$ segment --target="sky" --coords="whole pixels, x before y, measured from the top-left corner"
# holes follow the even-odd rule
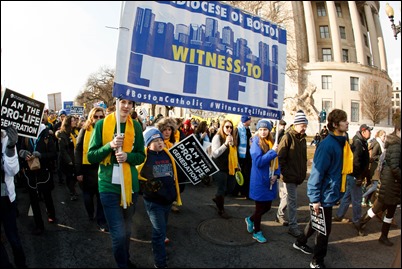
[[[121,6],[121,1],[69,1],[57,2],[53,1],[45,2],[1,1],[1,82],[2,86],[31,97],[32,93],[34,98],[42,102],[47,106],[48,94],[61,92],[62,101],[73,101],[78,94],[82,91],[89,76],[103,67],[115,68],[118,39],[118,30]],[[402,37],[399,33],[397,41],[393,36],[389,19],[385,13],[385,1],[380,1],[380,10],[379,14],[385,43],[389,70],[399,70],[395,78],[391,78],[400,82],[401,50],[401,43]],[[389,2],[394,9],[396,24],[401,20],[401,11],[400,2]]]

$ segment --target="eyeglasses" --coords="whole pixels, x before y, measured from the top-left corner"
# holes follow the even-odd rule
[[[225,126],[226,129],[233,129],[233,126]]]
[[[99,115],[94,115],[94,119],[102,119],[105,117],[103,115],[97,116]]]

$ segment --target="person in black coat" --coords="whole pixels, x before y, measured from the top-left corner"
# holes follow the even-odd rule
[[[378,196],[373,205],[360,220],[361,224],[361,228],[364,228],[367,222],[377,214],[382,211],[386,211],[386,216],[384,217],[381,231],[381,235],[378,241],[387,246],[393,246],[393,243],[388,239],[388,235],[397,206],[397,205],[401,203],[401,119],[400,111],[393,116],[394,127],[395,125],[394,131],[386,137],[385,146],[385,153],[380,159],[380,176],[381,182],[379,189]]]
[[[77,138],[77,143],[74,152],[75,172],[76,170],[77,179],[83,192],[84,199],[84,203],[90,222],[95,218],[95,206],[94,199],[96,196],[96,219],[100,231],[107,232],[108,228],[102,205],[100,200],[100,196],[98,188],[98,175],[99,163],[88,163],[87,154],[90,139],[95,123],[99,120],[105,118],[105,110],[101,107],[94,107],[89,113],[88,118],[81,129]]]
[[[19,155],[24,161],[22,164],[23,168],[22,170],[27,183],[31,205],[34,216],[35,226],[36,226],[32,233],[36,235],[42,234],[44,230],[44,224],[39,203],[39,195],[42,195],[45,203],[48,216],[48,223],[54,223],[56,219],[56,216],[54,204],[51,192],[54,188],[53,175],[53,171],[54,161],[57,155],[54,141],[49,133],[49,131],[44,124],[41,124],[38,139],[30,138],[25,138],[22,143]],[[27,161],[35,157],[39,158],[40,162],[40,168],[37,170],[30,170]]]

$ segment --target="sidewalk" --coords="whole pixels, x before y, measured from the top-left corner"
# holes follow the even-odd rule
[[[252,239],[251,235],[247,233],[244,218],[252,213],[254,208],[253,201],[228,196],[225,202],[227,211],[233,218],[226,220],[219,217],[212,201],[216,189],[214,185],[208,186],[201,183],[195,186],[188,184],[182,195],[183,205],[180,209],[180,213],[171,213],[169,218],[168,235],[170,242],[167,247],[169,258],[169,268],[276,268],[280,267],[293,268],[308,268],[311,256],[294,249],[292,245],[296,239],[287,233],[287,229],[274,221],[279,199],[274,201],[272,209],[263,217],[262,230],[269,241],[265,244],[261,244]],[[34,217],[28,216],[29,204],[28,194],[21,188],[17,188],[17,196],[20,213],[18,220],[19,230],[27,257],[27,265],[32,268],[116,268],[112,254],[110,236],[97,230],[96,222],[89,222],[84,207],[81,192],[77,201],[70,201],[66,186],[60,186],[56,184],[53,194],[59,224],[45,224],[45,233],[39,237],[30,234]],[[364,237],[357,236],[355,228],[349,223],[334,223],[325,262],[328,268],[380,268],[389,267],[400,244],[401,230],[401,211],[397,208],[396,217],[398,228],[391,228],[389,238],[394,244],[393,248],[384,246],[377,241],[380,235],[381,224],[376,218],[369,222],[366,229],[369,235]],[[153,258],[151,248],[151,225],[143,206],[142,197],[139,198],[134,219],[131,248],[131,258],[140,268],[153,268]],[[306,195],[306,181],[298,188],[299,210],[298,216],[300,227],[304,227],[309,218],[308,203]],[[309,238],[308,245],[313,246],[313,238]],[[345,217],[351,218],[351,208]],[[6,240],[6,248],[11,253]]]

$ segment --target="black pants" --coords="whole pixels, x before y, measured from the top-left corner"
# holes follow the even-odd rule
[[[297,240],[300,245],[306,245],[308,238],[316,232],[315,241],[315,245],[313,251],[313,260],[317,263],[323,263],[327,252],[329,237],[332,227],[332,207],[324,207],[324,214],[326,229],[326,236],[318,232],[314,229],[312,227],[311,219],[305,228],[302,236],[300,236]]]
[[[17,214],[17,210],[16,201],[11,203],[8,196],[3,196],[5,197],[1,197],[0,208],[0,227],[3,226],[5,234],[9,242],[13,252],[14,260],[16,267],[21,268],[26,268],[26,259],[18,232],[16,220]],[[1,268],[12,268],[5,248],[2,242],[0,247],[1,253],[1,257],[0,262],[1,264]]]

